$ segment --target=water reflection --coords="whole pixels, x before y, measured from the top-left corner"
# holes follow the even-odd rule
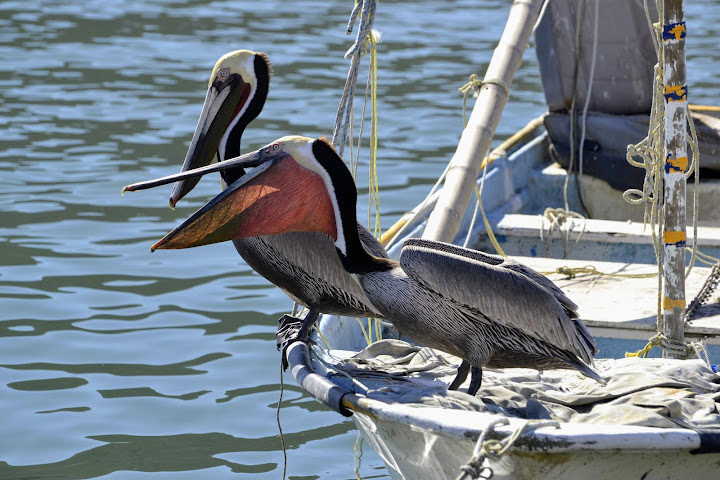
[[[281,386],[274,334],[276,319],[292,305],[285,295],[249,270],[228,244],[187,251],[148,253],[149,246],[219,191],[217,176],[205,180],[173,211],[166,207],[170,187],[120,197],[122,185],[178,171],[199,114],[210,69],[222,54],[241,47],[267,52],[276,70],[265,109],[244,135],[244,148],[254,148],[286,133],[329,135],[348,65],[341,57],[352,39],[343,34],[352,3],[301,0],[290,7],[284,2],[106,1],[39,0],[30,2],[6,1],[0,7],[0,121],[4,125],[0,151],[0,411],[5,412],[0,440],[0,479],[154,478],[165,471],[174,478],[237,478],[239,474],[280,479],[283,459],[274,418]],[[501,32],[509,4],[499,0],[413,3],[385,0],[379,4],[376,25],[383,33],[379,54],[380,175],[383,225],[387,226],[422,198],[454,151],[460,133],[462,96],[455,91],[471,73],[483,73]],[[310,399],[292,384],[284,386],[282,417],[289,454],[289,473],[296,478],[353,478],[355,433],[352,424]],[[719,96],[712,68],[720,60],[713,31],[720,15],[707,1],[688,4],[688,22],[696,33],[688,42],[693,101],[711,103]],[[533,51],[527,51],[497,136],[503,139],[545,110]],[[388,478],[380,459],[367,448],[360,473],[363,478]],[[362,175],[358,183],[363,194],[368,184]]]

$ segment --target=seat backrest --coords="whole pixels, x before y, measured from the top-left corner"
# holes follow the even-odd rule
[[[589,110],[613,114],[632,114],[649,113],[651,108],[653,70],[657,60],[642,0],[547,0],[548,4],[535,32],[536,47],[543,87],[549,111],[569,111],[575,87],[576,34],[578,27],[578,13],[585,1],[584,18],[581,23],[580,58],[577,76],[576,109],[581,110],[585,103],[592,60],[595,8],[594,1],[599,1],[598,43]],[[657,12],[654,0],[648,0],[652,21],[657,22]]]

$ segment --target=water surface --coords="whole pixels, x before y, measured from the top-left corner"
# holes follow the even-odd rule
[[[353,2],[285,1],[67,1],[36,0],[0,2],[0,145],[0,411],[3,415],[3,434],[0,438],[0,479],[9,479],[282,478],[283,458],[275,418],[281,387],[279,360],[274,338],[277,317],[291,309],[291,300],[246,266],[228,243],[184,251],[148,252],[150,245],[220,190],[217,178],[207,178],[173,211],[166,207],[170,187],[120,197],[123,184],[178,171],[195,126],[212,66],[222,54],[241,47],[267,52],[276,68],[266,108],[244,135],[244,149],[255,148],[285,134],[330,135],[348,64],[342,57],[352,40],[343,33]],[[425,195],[453,153],[462,128],[460,87],[471,73],[484,73],[510,8],[506,1],[405,2],[382,0],[375,25],[383,34],[379,49],[379,166],[382,224],[387,227]],[[378,456],[366,447],[356,473],[354,425],[307,397],[286,375],[281,416],[287,450],[289,479],[389,478]],[[708,104],[720,97],[714,70],[720,59],[714,36],[720,13],[711,0],[688,4],[691,101]],[[534,53],[527,51],[496,138],[503,139],[545,110]],[[365,173],[358,180],[364,200],[367,182]]]

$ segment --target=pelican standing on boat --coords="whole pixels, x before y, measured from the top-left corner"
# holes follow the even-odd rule
[[[320,313],[362,317],[382,317],[372,307],[363,290],[344,269],[337,256],[332,241],[326,235],[314,232],[291,232],[283,235],[257,236],[234,239],[235,248],[252,269],[280,288],[296,302],[310,308],[297,335],[306,339],[311,328]],[[259,115],[267,98],[272,68],[266,54],[245,50],[237,50],[222,56],[217,62],[212,72],[203,108],[187,154],[180,172],[209,165],[216,153],[220,162],[240,155],[241,138],[246,126]],[[199,176],[180,181],[174,187],[169,201],[171,208],[198,184]],[[363,245],[376,256],[387,257],[385,250],[367,229],[358,224]],[[224,189],[246,173],[242,167],[220,170]],[[298,329],[289,328],[289,332],[279,332],[279,342],[284,341]],[[155,186],[148,183],[126,187],[130,191]],[[281,324],[295,319],[287,315],[281,320]]]
[[[406,241],[398,261],[377,257],[364,248],[356,226],[356,188],[350,172],[327,140],[291,136],[284,137],[261,149],[232,160],[227,164],[255,168],[154,245],[153,248],[183,248],[254,235],[311,230],[332,236],[341,264],[359,283],[376,309],[390,319],[400,332],[415,342],[459,356],[465,360],[450,388],[457,388],[472,370],[469,392],[473,396],[481,385],[482,367],[572,368],[597,381],[604,381],[590,366],[597,349],[591,334],[578,317],[576,305],[550,280],[529,268],[512,260],[440,242],[416,239]]]

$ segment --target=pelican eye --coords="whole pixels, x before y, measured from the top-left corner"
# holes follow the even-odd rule
[[[228,77],[229,73],[229,69],[225,68],[218,71],[218,77],[224,79]]]
[[[273,151],[278,151],[280,149],[280,145],[278,143],[274,143],[276,144],[273,144],[271,148],[272,148]]]

